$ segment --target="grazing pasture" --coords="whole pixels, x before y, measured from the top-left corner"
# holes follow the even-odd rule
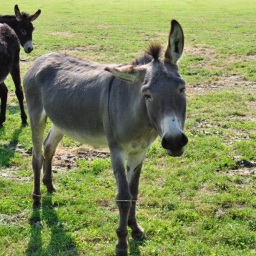
[[[35,24],[36,32],[33,39],[36,49],[29,55],[21,52],[21,73],[22,79],[33,61],[41,55],[54,51],[64,52],[99,62],[128,63],[134,58],[144,53],[140,49],[146,49],[150,42],[157,40],[166,46],[170,19],[177,19],[183,27],[185,38],[185,50],[179,66],[181,75],[187,83],[187,118],[185,128],[189,141],[185,154],[180,158],[170,158],[157,140],[148,151],[141,176],[138,206],[138,220],[145,230],[146,240],[137,243],[128,233],[129,251],[131,255],[256,255],[256,162],[256,78],[256,40],[255,36],[256,14],[256,2],[248,0],[235,2],[230,0],[201,1],[99,1],[78,0],[70,1],[26,1],[19,3],[20,9],[31,13],[36,9],[42,9],[42,14]],[[116,236],[114,229],[118,224],[118,214],[115,202],[116,187],[108,153],[105,149],[93,149],[85,145],[81,145],[65,137],[57,151],[54,161],[54,182],[58,192],[52,196],[46,194],[46,188],[42,185],[42,210],[33,210],[30,195],[33,187],[31,161],[31,132],[29,127],[21,127],[20,120],[19,104],[15,96],[15,88],[10,77],[6,80],[9,90],[6,122],[0,132],[0,255],[114,255]],[[12,0],[1,3],[1,14],[13,13],[13,6],[18,3]]]

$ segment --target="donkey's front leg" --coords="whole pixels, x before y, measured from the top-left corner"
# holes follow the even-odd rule
[[[15,91],[17,97],[19,102],[21,113],[22,125],[25,126],[27,125],[27,116],[24,109],[24,102],[23,104],[24,97],[21,85],[20,73],[19,58],[18,58],[14,64],[11,71],[11,75],[15,85],[16,90]]]
[[[127,229],[128,221],[128,217],[129,211],[131,204],[130,199],[131,201],[131,193],[130,195],[128,184],[125,173],[125,169],[124,164],[125,160],[124,155],[122,151],[118,149],[111,149],[110,147],[111,156],[111,160],[116,181],[117,185],[118,195],[117,193],[116,201],[119,211],[119,225],[116,231],[118,238],[118,243],[116,246],[116,255],[124,256],[127,255],[128,244],[127,243],[126,238],[128,233]]]
[[[147,151],[139,153],[133,154],[129,154],[127,164],[127,180],[128,178],[129,189],[133,199],[129,214],[128,222],[128,226],[132,229],[132,237],[135,239],[142,239],[144,236],[144,231],[143,229],[137,222],[135,214],[136,210],[136,202],[138,194],[138,191],[139,181],[142,165],[146,152]]]

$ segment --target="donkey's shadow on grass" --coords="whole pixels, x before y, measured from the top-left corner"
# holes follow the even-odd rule
[[[26,251],[26,255],[32,256],[33,255],[59,255],[57,254],[66,255],[79,255],[76,250],[75,243],[70,235],[66,233],[63,228],[62,224],[59,220],[58,215],[55,209],[55,205],[52,202],[52,195],[47,196],[42,198],[42,209],[33,209],[33,212],[30,218],[31,233],[30,240],[28,244],[28,247]],[[51,232],[51,237],[49,242],[47,248],[43,248],[42,233],[44,228],[49,228]]]
[[[24,127],[21,123],[20,126],[17,128],[13,130],[9,144],[5,145],[4,147],[0,147],[0,159],[1,157],[2,161],[0,161],[0,166],[9,167],[11,163],[11,159],[14,157],[15,151],[19,141],[19,137]],[[15,114],[20,111],[18,106],[8,106],[9,114],[11,115]],[[4,125],[3,127],[0,128],[0,139],[6,137],[6,133],[7,127],[6,129]],[[5,121],[8,122],[8,121],[9,120]]]
[[[142,246],[146,245],[145,244],[145,240],[140,240],[142,241],[135,240],[131,238],[130,240],[129,238],[128,244],[129,242],[129,247],[130,255],[133,256],[139,256],[141,255],[139,247]]]
[[[29,221],[30,221],[30,233],[31,231],[30,239],[27,250],[25,255],[29,256],[40,255],[59,255],[57,254],[66,255],[80,255],[77,251],[75,243],[71,236],[65,232],[56,212],[55,206],[52,202],[52,197],[49,193],[48,196],[42,198],[42,209],[34,208],[33,207],[33,211]],[[145,240],[137,241],[131,238],[129,241],[130,256],[139,256],[141,255],[139,247],[145,245]],[[50,241],[48,245],[44,250],[43,246],[42,235],[43,229],[48,227],[51,231],[51,236]]]

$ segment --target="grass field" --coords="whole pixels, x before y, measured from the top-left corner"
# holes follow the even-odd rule
[[[71,0],[60,1],[54,0],[24,0],[18,3],[21,10],[32,13],[41,8],[43,13],[34,23],[35,27],[34,38],[35,49],[29,56],[22,51],[21,56],[22,78],[36,58],[43,54],[55,51],[65,52],[95,61],[116,63],[129,62],[135,57],[140,55],[151,41],[160,41],[165,48],[171,19],[176,18],[183,27],[185,35],[185,52],[180,64],[180,73],[187,82],[187,111],[186,132],[189,138],[189,143],[185,154],[180,158],[169,158],[161,147],[159,139],[154,143],[148,152],[141,178],[138,206],[138,220],[146,232],[146,240],[142,242],[135,242],[129,234],[129,255],[256,255],[256,168],[254,162],[256,158],[256,2],[252,0],[179,1],[135,0],[123,1],[111,0],[107,1]],[[114,255],[116,240],[115,230],[118,223],[118,212],[114,201],[116,189],[108,152],[104,149],[93,149],[64,137],[54,161],[54,178],[58,193],[51,196],[46,194],[46,190],[43,185],[43,207],[39,210],[32,210],[32,200],[29,196],[32,190],[31,152],[32,148],[30,127],[22,128],[18,103],[14,93],[14,85],[9,76],[6,82],[9,92],[7,118],[4,128],[0,129],[0,255]],[[12,14],[16,0],[1,1],[1,14]]]

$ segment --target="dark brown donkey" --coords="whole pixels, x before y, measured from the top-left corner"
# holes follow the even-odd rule
[[[131,228],[133,237],[140,238],[144,236],[144,231],[137,222],[135,215],[136,202],[138,194],[139,179],[143,161],[148,148],[158,135],[162,138],[162,145],[170,156],[180,156],[184,151],[188,140],[183,131],[185,120],[186,104],[185,83],[179,75],[177,63],[183,53],[184,39],[182,29],[178,22],[173,20],[164,60],[160,59],[161,46],[152,44],[146,56],[138,59],[131,65],[99,64],[61,53],[52,53],[44,55],[37,59],[25,76],[24,81],[24,87],[32,132],[33,150],[32,164],[34,175],[34,189],[33,194],[34,206],[40,206],[40,173],[43,166],[43,181],[49,193],[55,191],[52,181],[52,159],[58,144],[65,135],[83,143],[94,145],[108,146],[110,150],[112,167],[116,180],[118,193],[116,199],[119,210],[119,226],[117,230],[118,242],[116,249],[116,255],[127,255],[127,225]],[[42,154],[43,137],[47,117],[52,121],[52,127],[44,143],[44,154]],[[127,173],[124,167],[127,160]]]
[[[24,49],[26,53],[30,53],[33,49],[32,38],[32,33],[34,29],[32,23],[40,14],[42,10],[38,10],[35,14],[31,15],[24,13],[20,13],[19,9],[17,5],[15,5],[15,15],[10,15],[0,16],[0,96],[1,102],[0,125],[1,128],[6,118],[6,106],[8,90],[4,82],[8,74],[10,73],[14,82],[16,90],[15,91],[17,97],[20,105],[22,123],[24,126],[27,125],[27,117],[24,108],[23,101],[24,97],[21,85],[19,59],[20,47],[20,43]]]

